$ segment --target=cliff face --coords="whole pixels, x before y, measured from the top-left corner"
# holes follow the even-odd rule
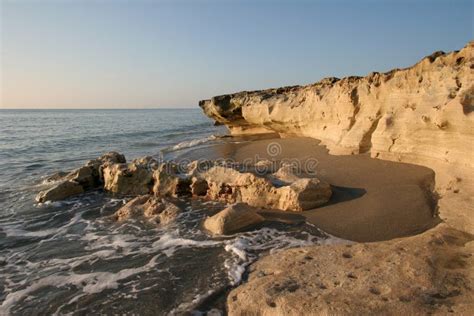
[[[313,137],[322,141],[332,154],[347,154],[368,153],[375,158],[420,164],[434,169],[437,175],[437,190],[441,197],[439,204],[441,217],[451,224],[467,231],[474,232],[474,201],[473,197],[474,187],[474,41],[459,51],[449,53],[437,52],[423,59],[413,66],[405,69],[396,69],[386,73],[372,73],[365,77],[327,78],[310,85],[238,93],[220,96],[198,103],[206,115],[227,126],[232,134],[247,134],[269,132],[278,132],[283,136],[288,134]]]

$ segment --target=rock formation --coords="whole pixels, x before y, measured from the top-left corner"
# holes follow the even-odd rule
[[[316,178],[301,178],[294,174],[292,180],[287,182],[272,183],[272,177],[262,177],[249,172],[241,172],[232,168],[217,165],[212,167],[208,170],[201,173],[200,177],[206,181],[208,187],[207,196],[210,199],[223,201],[229,203],[244,202],[251,206],[269,209],[275,209],[287,211],[302,211],[317,207],[329,201],[331,194],[331,189],[328,183],[323,182]]]
[[[171,202],[167,200],[151,195],[142,195],[131,200],[119,209],[115,214],[116,220],[121,221],[135,217],[143,217],[151,221],[153,221],[159,224],[165,225],[173,221],[181,212],[180,208]]]
[[[114,194],[134,196],[152,194],[162,197],[196,196],[213,200],[217,200],[229,203],[243,202],[255,207],[288,211],[302,211],[317,207],[329,201],[332,193],[330,185],[316,178],[303,175],[299,170],[295,170],[288,166],[283,166],[274,173],[258,175],[255,165],[250,167],[254,172],[249,172],[230,166],[221,165],[211,161],[194,161],[185,166],[179,166],[173,162],[166,162],[159,164],[151,157],[145,157],[134,160],[130,163],[125,163],[125,159],[107,159],[103,156],[72,172],[61,178],[61,182],[48,190],[39,193],[36,199],[40,202],[59,200],[82,193],[89,189],[96,188],[103,183],[104,190]],[[130,207],[134,206],[139,200],[132,202]]]
[[[257,213],[258,209],[251,207],[245,203],[236,203],[228,207],[211,217],[206,218],[203,225],[205,229],[214,234],[221,235],[225,235],[239,232],[247,228],[254,226],[263,222],[265,218]]]
[[[224,95],[200,102],[200,106],[206,114],[220,124],[226,124],[232,135],[277,132],[282,138],[288,135],[305,136],[321,140],[331,154],[351,154],[368,153],[375,158],[418,164],[432,168],[436,173],[436,192],[438,196],[439,215],[446,223],[417,236],[376,243],[348,245],[325,245],[287,250],[266,256],[252,266],[248,281],[230,292],[227,299],[227,310],[230,315],[343,314],[445,314],[449,313],[468,314],[472,311],[474,270],[473,256],[474,208],[474,41],[461,50],[450,53],[436,52],[407,69],[395,69],[386,73],[372,73],[365,77],[327,78],[314,84]],[[283,168],[272,175],[277,179],[296,180]]]
[[[438,192],[444,199],[440,199],[440,216],[448,222],[467,231],[474,232],[473,195],[469,193],[474,191],[474,42],[459,51],[449,53],[437,52],[423,59],[413,66],[405,69],[395,69],[386,73],[372,73],[365,77],[327,78],[314,84],[224,95],[200,102],[200,106],[206,114],[220,124],[225,124],[233,135],[272,132],[288,135],[308,136],[321,140],[333,154],[346,154],[367,153],[376,158],[426,165],[436,171]]]
[[[69,197],[83,193],[87,190],[99,187],[104,182],[103,169],[111,165],[122,163],[126,161],[124,156],[115,152],[109,152],[96,159],[88,161],[85,166],[79,168],[68,173],[59,172],[47,178],[46,182],[53,182],[53,187],[39,193],[36,197],[37,202],[55,201],[62,200]]]
[[[472,289],[472,272],[474,243],[466,244],[471,239],[469,235],[442,224],[434,229],[417,236],[383,242],[347,245],[324,245],[286,250],[264,257],[251,266],[248,281],[230,292],[227,298],[227,310],[229,315],[365,315],[369,314],[390,315],[449,314],[466,315],[471,313],[474,296]]]
[[[138,195],[150,193],[153,185],[153,169],[152,167],[155,163],[152,157],[144,157],[134,160],[126,165],[126,163],[110,164],[103,169],[104,185],[104,190],[114,193],[126,195]]]

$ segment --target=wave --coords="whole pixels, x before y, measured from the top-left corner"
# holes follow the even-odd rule
[[[195,139],[181,142],[173,146],[168,147],[162,150],[162,152],[171,152],[180,150],[194,147],[217,139],[218,137],[214,135],[212,135],[199,139]]]

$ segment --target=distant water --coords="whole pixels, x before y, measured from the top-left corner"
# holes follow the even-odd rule
[[[69,170],[81,166],[88,160],[112,150],[125,154],[127,160],[146,155],[158,155],[162,150],[179,149],[195,146],[203,146],[217,140],[212,136],[225,133],[225,129],[213,126],[213,122],[197,110],[0,110],[0,315],[45,315],[70,313],[80,315],[103,313],[108,314],[120,313],[145,315],[176,314],[192,311],[197,314],[209,308],[222,312],[222,306],[214,303],[215,296],[241,280],[245,267],[261,254],[281,248],[313,244],[321,241],[321,233],[309,226],[303,231],[278,225],[224,238],[211,238],[200,229],[201,220],[210,212],[220,210],[222,204],[183,199],[180,206],[186,210],[176,223],[162,228],[136,219],[118,224],[109,217],[127,200],[98,190],[64,201],[40,206],[34,202],[34,195],[45,187],[41,180],[47,175],[60,170]]]

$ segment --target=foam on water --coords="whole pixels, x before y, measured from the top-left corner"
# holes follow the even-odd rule
[[[181,142],[167,149],[164,150],[166,151],[174,151],[197,146],[208,142],[217,138],[214,134],[210,136],[200,139],[195,139]]]
[[[154,288],[166,286],[157,280],[156,284],[141,285],[142,276],[149,274],[156,275],[162,273],[172,274],[168,262],[177,254],[193,253],[201,249],[205,252],[212,249],[225,258],[222,264],[211,268],[224,273],[214,286],[218,290],[199,288],[191,289],[189,296],[178,304],[170,313],[179,313],[195,308],[208,297],[220,289],[239,284],[247,266],[256,260],[262,254],[292,247],[312,245],[322,242],[321,236],[315,236],[305,232],[293,233],[273,228],[266,228],[222,238],[212,238],[199,229],[199,224],[205,215],[204,210],[212,205],[207,202],[194,210],[188,203],[184,208],[188,210],[180,218],[178,223],[165,227],[150,225],[139,220],[132,220],[119,224],[112,221],[108,215],[87,219],[88,210],[79,210],[77,204],[71,205],[63,213],[76,212],[61,227],[35,232],[22,229],[20,224],[14,227],[3,229],[8,238],[25,237],[37,237],[42,238],[35,248],[59,241],[78,244],[79,249],[70,253],[57,252],[53,257],[49,255],[30,258],[30,250],[11,252],[4,257],[5,265],[0,267],[0,271],[4,277],[4,297],[0,309],[0,313],[21,312],[25,304],[29,306],[51,288],[61,292],[68,292],[67,299],[56,307],[55,314],[69,311],[90,295],[96,295],[111,289],[120,289],[122,299],[135,297],[145,293],[153,293]],[[116,209],[126,201],[119,199],[106,199],[98,211],[108,207]],[[101,299],[105,302],[117,300],[106,295]],[[88,202],[80,201],[81,207],[87,206]],[[183,275],[173,275],[173,279],[180,279]],[[127,263],[131,258],[135,260],[134,264]],[[81,226],[81,233],[75,230]]]

